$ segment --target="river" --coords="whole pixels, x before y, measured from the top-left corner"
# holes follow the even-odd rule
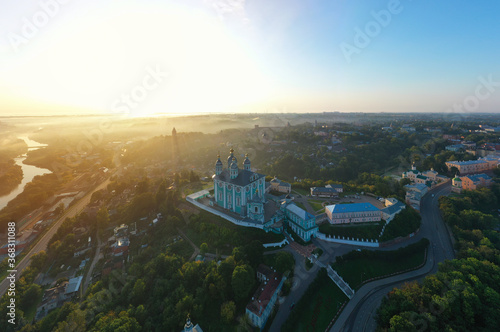
[[[22,193],[27,183],[31,182],[34,177],[38,175],[42,175],[47,174],[52,172],[50,170],[30,165],[27,165],[23,163],[26,158],[25,154],[15,158],[15,163],[21,167],[23,172],[23,177],[22,181],[13,191],[6,195],[0,197],[0,210],[7,206],[8,202],[15,198],[18,194]],[[35,150],[47,146],[46,144],[39,143],[30,139],[26,137],[18,137],[24,140],[28,146],[28,151]]]

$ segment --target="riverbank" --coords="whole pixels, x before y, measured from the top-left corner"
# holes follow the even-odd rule
[[[0,162],[0,184],[1,182],[0,191],[0,198],[7,195],[18,187],[22,181],[23,175],[22,167],[16,163],[11,159],[6,162]],[[0,204],[0,210],[2,207],[0,202]]]

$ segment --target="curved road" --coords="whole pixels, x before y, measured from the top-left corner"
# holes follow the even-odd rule
[[[380,304],[383,297],[395,287],[397,287],[408,281],[419,280],[430,274],[437,273],[438,263],[448,259],[454,259],[454,251],[450,233],[440,215],[438,204],[438,200],[439,196],[450,194],[451,183],[449,182],[433,189],[423,197],[421,204],[422,223],[418,238],[427,237],[430,241],[430,246],[428,252],[426,264],[420,269],[392,277],[368,283],[359,289],[343,311],[330,331],[375,331],[376,327],[375,316],[376,311]]]
[[[104,189],[110,182],[108,178],[94,189],[90,191],[82,198],[75,204],[69,207],[57,221],[53,223],[51,227],[26,255],[18,263],[16,267],[17,272],[16,275],[16,280],[18,279],[24,269],[29,266],[31,257],[35,254],[43,250],[46,250],[49,241],[56,232],[66,218],[70,218],[75,216],[89,204],[92,193],[101,189]],[[5,293],[8,287],[9,283],[8,279],[4,279],[0,284],[0,298]]]

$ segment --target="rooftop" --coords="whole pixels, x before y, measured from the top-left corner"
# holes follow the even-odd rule
[[[408,190],[416,190],[420,191],[428,189],[428,187],[424,184],[415,184],[413,185],[407,185],[404,187]]]
[[[264,275],[268,280],[274,272],[271,268],[266,265],[261,263],[258,267],[257,269],[257,273]]]
[[[491,177],[483,173],[482,174],[478,174],[465,176],[467,178],[468,178],[474,182],[478,182],[482,179],[487,180],[493,179]]]
[[[70,294],[75,292],[79,290],[83,277],[84,276],[80,276],[78,277],[77,277],[70,279],[67,287],[66,290],[65,294]]]
[[[285,208],[287,209],[291,212],[295,214],[301,218],[301,219],[306,220],[313,218],[314,218],[314,216],[301,208],[294,204],[290,204]]]
[[[396,202],[396,203],[385,208],[381,210],[384,213],[391,215],[398,212],[406,207],[405,204],[399,201]]]
[[[480,160],[471,160],[467,161],[452,161],[446,162],[453,165],[458,165],[463,166],[467,165],[482,164],[487,163],[486,161]]]
[[[340,213],[359,212],[376,211],[380,211],[379,209],[370,203],[354,203],[350,204],[340,204],[330,205],[325,208],[327,209],[333,213]]]
[[[186,197],[193,199],[193,200],[197,200],[198,199],[206,196],[209,195],[209,191],[207,190],[202,190],[195,193],[189,195]]]
[[[220,174],[215,176],[214,178],[221,181],[235,185],[240,186],[245,186],[251,183],[256,181],[261,178],[265,177],[263,174],[255,173],[251,171],[239,169],[238,175],[236,178],[232,179],[230,177],[229,171],[228,169],[224,169]],[[254,179],[252,182],[251,178],[255,175]]]
[[[311,188],[313,193],[318,192],[318,193],[321,192],[333,193],[337,193],[337,190],[335,188],[321,187],[313,187]]]
[[[275,272],[270,277],[269,281],[260,284],[259,287],[252,297],[253,300],[247,305],[247,309],[258,316],[261,316],[265,309],[269,303],[272,297],[278,288],[279,284],[281,283],[282,277],[279,273]]]

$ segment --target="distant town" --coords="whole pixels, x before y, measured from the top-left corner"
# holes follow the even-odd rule
[[[395,113],[370,114],[328,112],[313,114],[258,114],[210,115],[183,117],[125,118],[83,117],[77,120],[63,117],[33,118],[0,117],[0,263],[0,325],[10,331],[380,331],[439,330],[495,330],[500,322],[498,310],[500,263],[500,116],[489,114],[466,115]],[[8,226],[14,221],[15,232]]]

